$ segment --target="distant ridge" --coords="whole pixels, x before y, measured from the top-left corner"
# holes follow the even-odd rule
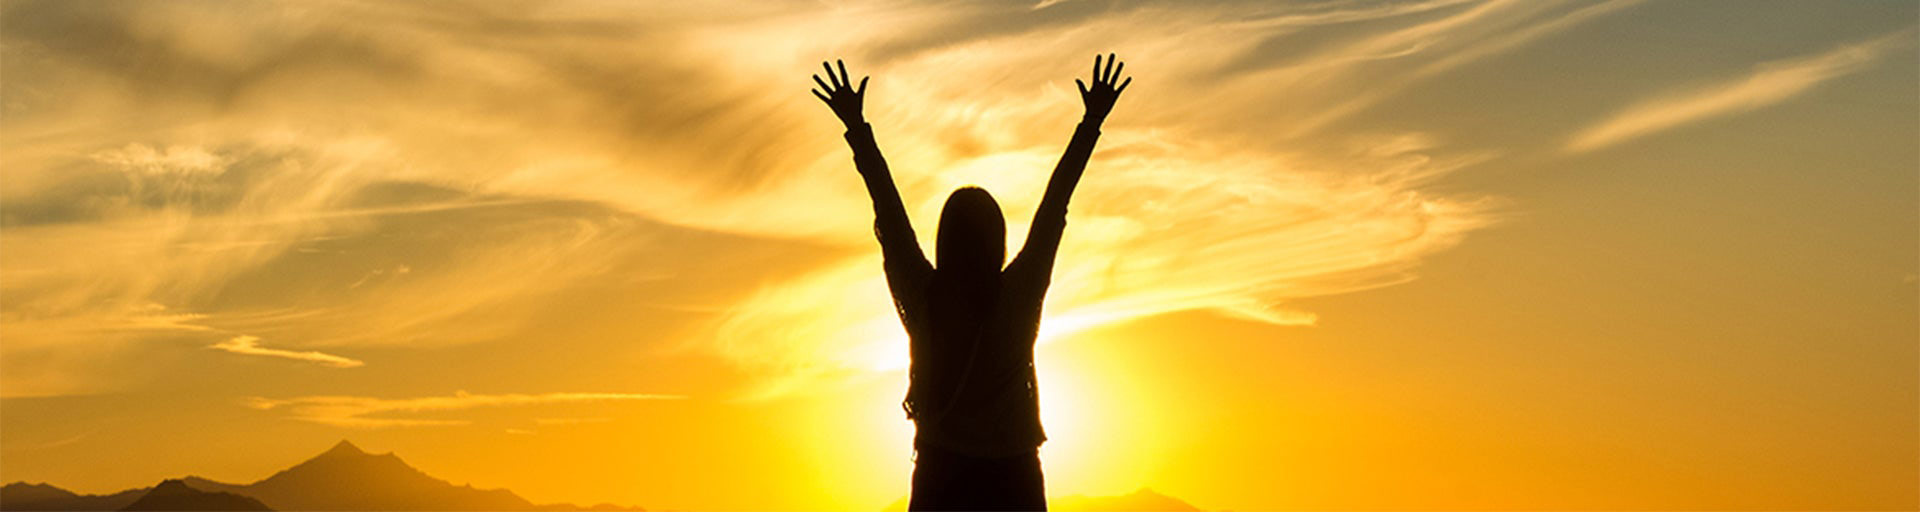
[[[192,476],[164,482],[151,490],[166,489],[164,495],[180,495],[182,489],[204,495],[236,497],[252,501],[262,508],[219,508],[209,505],[186,508],[144,508],[128,510],[258,510],[309,511],[504,511],[571,510],[636,511],[645,509],[602,504],[586,507],[570,504],[536,505],[506,489],[476,489],[469,485],[458,486],[428,475],[408,465],[392,453],[373,455],[344,439],[321,454],[252,484],[230,484]],[[0,510],[119,510],[136,505],[151,489],[134,489],[106,496],[78,495],[51,485],[20,482],[0,487]],[[158,502],[139,506],[171,506]],[[219,500],[202,496],[194,499]]]
[[[408,465],[392,453],[372,454],[343,439],[324,453],[252,484],[233,485],[195,477],[186,479],[187,485],[203,490],[232,492],[258,498],[271,507],[284,510],[369,511],[407,510],[412,511],[504,511],[537,510],[542,508],[505,489],[478,490],[470,486],[458,486],[430,476]],[[570,505],[559,505],[563,509],[578,509]]]
[[[1143,488],[1129,494],[1116,496],[1097,496],[1091,497],[1075,495],[1051,499],[1049,509],[1073,512],[1112,512],[1135,511],[1199,511],[1200,509],[1184,501]]]
[[[1164,495],[1142,487],[1130,494],[1113,496],[1094,496],[1072,495],[1048,498],[1048,510],[1058,512],[1182,512],[1203,510],[1182,500]],[[904,496],[882,509],[883,512],[905,512],[911,496]]]
[[[207,492],[193,489],[180,480],[164,480],[150,490],[133,503],[121,509],[125,511],[267,511],[271,509],[256,499],[227,492]]]
[[[119,510],[133,503],[147,492],[148,488],[131,489],[108,495],[81,495],[44,483],[32,484],[16,482],[0,487],[0,510],[76,511]]]

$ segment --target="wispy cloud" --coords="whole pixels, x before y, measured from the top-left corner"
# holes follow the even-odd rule
[[[1782,102],[1809,91],[1823,83],[1867,68],[1891,50],[1911,44],[1915,31],[1911,28],[1864,41],[1844,45],[1821,54],[1760,64],[1748,75],[1699,88],[1666,94],[1662,97],[1641,102],[1585,129],[1570,138],[1564,149],[1570,152],[1584,152],[1716,117],[1750,111]]]
[[[472,394],[462,391],[452,395],[394,399],[354,396],[313,396],[282,399],[255,397],[248,400],[247,406],[261,410],[286,410],[294,419],[344,427],[367,428],[468,425],[470,420],[447,419],[373,417],[379,415],[454,411],[481,408],[573,403],[625,401],[681,400],[687,398],[680,395],[609,393],[483,394]]]
[[[259,344],[260,338],[248,335],[241,335],[206,347],[232,353],[246,355],[282,358],[311,362],[341,368],[349,368],[363,366],[363,361],[316,351],[294,351],[264,347]]]
[[[567,418],[535,418],[535,424],[542,426],[571,425],[602,423],[611,422],[613,418],[597,417],[569,417]]]
[[[15,451],[42,450],[58,448],[74,444],[83,440],[98,432],[98,429],[88,431],[55,439],[37,442],[29,441],[18,441],[14,439],[8,439],[8,442],[0,443],[0,450]]]
[[[137,143],[132,143],[122,148],[100,151],[90,156],[96,161],[149,174],[199,174],[218,173],[224,170],[226,164],[220,156],[199,147],[178,145],[160,149]]]
[[[1542,38],[1559,33],[1602,16],[1643,3],[1644,0],[1608,0],[1584,6],[1538,23],[1519,23],[1494,32],[1484,39],[1467,46],[1458,52],[1439,58],[1413,72],[1411,77],[1418,78],[1442,72],[1495,55],[1501,54],[1535,42]]]
[[[1457,64],[1503,52],[1615,7],[1577,10],[1518,38],[1488,39],[1568,7],[1561,3],[1428,1],[1383,4],[1146,4],[1081,12],[1080,5],[865,3],[827,10],[786,2],[743,2],[743,10],[588,5],[536,12],[444,10],[403,3],[251,4],[242,16],[152,4],[10,4],[11,19],[58,19],[72,24],[17,24],[0,33],[11,99],[0,142],[9,148],[7,264],[0,268],[0,293],[10,297],[0,329],[56,333],[131,304],[161,303],[196,314],[191,325],[272,339],[327,339],[331,347],[382,344],[448,345],[529,335],[528,319],[559,295],[618,285],[632,255],[692,252],[648,237],[668,227],[757,242],[798,242],[828,254],[804,266],[680,275],[693,269],[645,268],[702,284],[700,307],[720,311],[711,325],[669,342],[720,355],[759,378],[885,371],[906,362],[869,238],[871,213],[831,119],[805,90],[820,58],[839,56],[873,79],[869,110],[909,207],[925,229],[948,191],[965,184],[985,185],[1006,206],[1011,238],[1019,239],[1079,108],[1071,80],[1096,52],[1119,51],[1137,82],[1110,123],[1078,198],[1048,305],[1047,336],[1174,311],[1206,310],[1279,324],[1311,325],[1316,315],[1287,305],[1292,300],[1404,283],[1423,260],[1494,222],[1495,201],[1468,192],[1435,190],[1433,182],[1492,155],[1418,132],[1326,134],[1309,144],[1293,137],[1394,95],[1438,58]],[[1261,42],[1298,32],[1337,29],[1327,43],[1272,50]],[[9,389],[26,389],[18,378],[80,371],[8,369]],[[125,37],[83,37],[55,26],[94,26]],[[657,286],[641,292],[662,303],[677,290]],[[38,346],[83,353],[87,342]],[[227,341],[250,354],[278,350]],[[1355,91],[1387,91],[1355,102]],[[122,62],[137,46],[141,65]]]
[[[1437,19],[1365,37],[1304,64],[1269,72],[1290,80],[1304,80],[1324,87],[1306,87],[1301,93],[1315,94],[1320,104],[1294,110],[1301,120],[1291,127],[1290,134],[1308,134],[1403,93],[1407,89],[1459,67],[1494,57],[1568,30],[1609,13],[1638,4],[1639,0],[1614,0],[1565,10],[1569,2],[1554,0],[1519,1],[1497,0],[1477,3]],[[1359,81],[1368,81],[1365,87],[1347,87]],[[1284,77],[1288,74],[1306,76]]]
[[[1381,19],[1417,13],[1468,3],[1475,0],[1429,0],[1423,1],[1396,3],[1333,3],[1320,6],[1308,6],[1304,8],[1280,3],[1282,12],[1253,17],[1250,21],[1242,22],[1240,26],[1267,27],[1303,27],[1336,24]]]

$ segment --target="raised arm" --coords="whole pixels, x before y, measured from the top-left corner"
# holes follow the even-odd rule
[[[1131,78],[1119,81],[1125,65],[1109,54],[1103,68],[1100,56],[1095,57],[1092,87],[1076,78],[1086,111],[1059,163],[1053,172],[1022,248],[1013,265],[1037,270],[1044,275],[1050,272],[1065,227],[1068,202],[1083,172],[1098,139],[1100,126],[1111,111],[1119,95],[1131,83]]]
[[[846,127],[845,137],[854,155],[856,169],[863,178],[872,201],[876,217],[874,230],[881,246],[889,283],[898,293],[906,282],[922,280],[932,269],[920,247],[888,167],[877,145],[870,125],[864,121],[862,110],[867,77],[863,77],[857,88],[853,87],[843,62],[839,62],[839,73],[823,61],[828,79],[824,81],[817,75],[812,77],[820,89],[812,92],[829,106]]]

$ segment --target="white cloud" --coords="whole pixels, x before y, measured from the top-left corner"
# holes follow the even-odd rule
[[[625,401],[681,400],[687,398],[680,395],[619,393],[556,393],[534,394],[471,394],[461,390],[452,395],[393,399],[352,396],[313,396],[282,399],[255,397],[248,400],[247,406],[261,410],[285,409],[296,419],[344,427],[367,428],[420,426],[449,426],[471,424],[469,420],[375,417],[370,416],[399,413],[443,412],[488,407],[506,407],[548,404]]]
[[[206,347],[231,353],[247,355],[283,358],[311,362],[339,368],[348,368],[364,366],[362,361],[316,351],[294,351],[269,348],[259,345],[260,337],[241,335]]]
[[[1568,152],[1585,152],[1692,123],[1773,105],[1807,92],[1823,83],[1867,68],[1889,51],[1912,43],[1914,30],[1908,29],[1860,42],[1844,45],[1821,54],[1760,64],[1749,75],[1690,90],[1666,94],[1661,97],[1641,102],[1585,129],[1571,137],[1565,148]]]

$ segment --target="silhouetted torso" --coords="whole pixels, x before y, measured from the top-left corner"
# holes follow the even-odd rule
[[[1017,260],[1001,272],[997,283],[979,283],[987,305],[978,311],[951,297],[969,295],[947,289],[958,286],[941,283],[932,273],[903,276],[894,292],[910,339],[911,379],[906,405],[911,418],[916,421],[915,448],[936,447],[981,457],[1008,456],[1032,451],[1046,439],[1040,422],[1033,356],[1043,300],[1049,283],[1048,269],[1026,260]],[[889,265],[889,272],[913,272]]]

